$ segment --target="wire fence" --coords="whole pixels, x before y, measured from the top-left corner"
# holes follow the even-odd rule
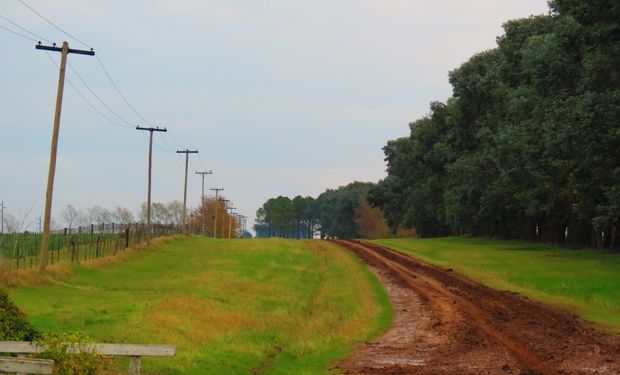
[[[112,223],[73,228],[66,228],[54,231],[50,234],[48,245],[49,257],[49,263],[54,264],[60,262],[78,262],[113,255],[132,246],[147,242],[147,231],[146,224],[141,223],[127,224],[118,224]],[[36,232],[24,232],[22,233],[0,233],[0,260],[5,268],[14,269],[24,269],[38,267],[42,233]],[[181,227],[177,225],[152,224],[151,229],[151,239],[158,237],[174,235],[182,233]]]

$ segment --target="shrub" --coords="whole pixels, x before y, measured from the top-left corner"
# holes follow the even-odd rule
[[[39,332],[29,323],[25,314],[16,306],[11,301],[6,290],[0,289],[0,340],[17,341],[31,341],[39,337]]]
[[[101,373],[112,360],[108,357],[97,353],[90,349],[86,345],[92,342],[89,338],[80,333],[74,334],[65,334],[50,333],[42,335],[36,342],[40,346],[46,349],[37,356],[41,358],[54,360],[54,374],[63,375],[92,375]]]

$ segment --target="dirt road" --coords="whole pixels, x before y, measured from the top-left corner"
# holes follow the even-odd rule
[[[344,374],[595,374],[620,374],[620,337],[595,330],[574,315],[542,305],[514,293],[498,291],[471,281],[453,272],[411,258],[395,251],[371,244],[352,241],[336,241],[341,245],[349,249],[364,261],[385,285],[395,310],[394,323],[390,330],[374,341],[359,346],[353,355],[336,366]]]

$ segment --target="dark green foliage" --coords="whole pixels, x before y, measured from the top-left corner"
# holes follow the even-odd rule
[[[618,247],[617,234],[620,223],[620,53],[620,2],[608,0],[555,0],[550,2],[553,14],[506,22],[505,34],[498,39],[498,47],[475,56],[449,74],[454,96],[446,103],[432,103],[429,115],[410,124],[410,137],[388,142],[384,149],[388,166],[388,177],[369,193],[370,202],[382,208],[390,226],[416,227],[421,236],[465,234],[541,240],[580,246]]]
[[[0,289],[0,340],[11,341],[31,341],[39,337],[39,333],[28,321],[24,313],[13,304],[5,290]]]
[[[312,238],[316,227],[316,221],[312,207],[313,198],[297,196],[291,200],[291,198],[280,196],[276,198],[272,198],[265,202],[262,207],[257,210],[256,217],[256,223],[254,227],[258,237],[306,238]]]
[[[357,210],[360,202],[367,197],[369,190],[376,185],[372,183],[355,182],[335,189],[328,189],[316,198],[297,196],[291,200],[290,198],[281,196],[269,199],[262,207],[257,210],[255,229],[258,237],[309,238],[313,238],[316,232],[320,233],[321,238],[355,238],[359,237],[356,219]]]
[[[355,238],[360,237],[357,226],[356,219],[356,214],[360,201],[366,198],[368,191],[375,185],[372,183],[355,182],[342,186],[335,190],[329,189],[317,197],[313,204],[313,209],[316,213],[318,219],[321,238]]]

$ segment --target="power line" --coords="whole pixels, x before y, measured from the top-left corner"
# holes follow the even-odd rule
[[[69,85],[82,99],[86,104],[103,118],[111,123],[124,128],[128,128],[128,125],[120,123],[110,118],[94,106],[78,89],[73,83],[70,79],[66,78],[66,80]],[[59,67],[55,60],[51,56],[48,51],[46,54],[55,67],[59,68]]]
[[[12,21],[6,17],[4,15],[0,14],[0,18],[1,18],[15,26],[31,35],[32,35],[40,39],[49,43],[53,43],[53,42],[27,29]]]
[[[90,45],[84,42],[72,35],[67,32],[55,24],[40,13],[34,9],[23,0],[18,0],[20,3],[26,7],[35,14],[41,18],[49,24],[58,30],[74,40],[85,46],[89,48],[93,48]]]
[[[10,29],[1,25],[0,24],[0,29],[4,29],[4,30],[21,37],[28,40],[32,41],[36,43],[37,41],[37,40],[30,37],[24,35],[20,33]]]
[[[165,139],[165,137],[161,137],[161,138],[170,152],[174,152],[174,150],[168,143]],[[168,134],[170,133],[165,133]]]
[[[179,148],[183,148],[179,142],[169,133],[166,134],[171,138],[171,139],[178,147]],[[190,160],[191,165],[193,169],[198,169],[192,160],[191,162]]]
[[[106,68],[103,63],[99,58],[100,57],[96,56],[96,59],[109,80],[117,92],[123,100],[135,115],[147,124],[151,126],[153,126],[150,122],[140,115],[123,94],[118,86],[112,78],[109,72]]]
[[[169,136],[179,148],[182,148],[179,142],[170,134],[169,135]]]
[[[76,75],[78,78],[82,83],[99,102],[111,113],[122,122],[126,123],[128,128],[133,128],[134,125],[130,122],[123,118],[115,112],[96,94],[85,81],[73,66],[71,63],[68,63],[69,66]]]
[[[166,153],[174,153],[175,151],[169,148],[167,149],[165,149],[160,146],[155,142],[154,145],[158,150],[163,152]],[[163,138],[164,137],[160,138],[163,139]]]

